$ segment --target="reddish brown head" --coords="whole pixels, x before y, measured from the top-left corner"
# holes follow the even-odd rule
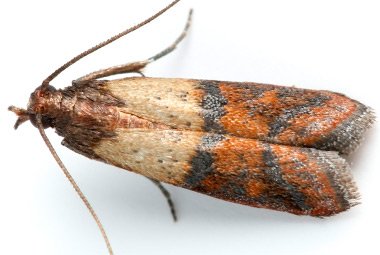
[[[13,106],[10,106],[8,109],[16,114],[18,118],[14,126],[15,129],[17,129],[19,125],[26,121],[30,120],[35,127],[37,127],[37,123],[36,116],[40,114],[43,127],[46,128],[55,126],[55,113],[59,112],[60,108],[61,95],[54,87],[50,85],[46,87],[38,87],[31,95],[28,103],[27,110]]]

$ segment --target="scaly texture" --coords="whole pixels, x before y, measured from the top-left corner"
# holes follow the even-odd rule
[[[346,162],[339,154],[348,154],[357,147],[365,132],[375,119],[372,110],[358,102],[338,93],[262,84],[183,79],[167,79],[142,77],[107,81],[92,81],[76,84],[63,90],[35,92],[32,96],[28,111],[41,113],[44,126],[54,127],[59,135],[64,137],[63,144],[71,149],[84,155],[146,176],[153,179],[189,189],[229,201],[257,207],[272,209],[300,215],[329,216],[346,210],[357,203],[359,196]]]

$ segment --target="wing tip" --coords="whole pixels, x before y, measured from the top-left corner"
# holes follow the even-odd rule
[[[330,211],[329,215],[323,215],[326,216],[334,215],[347,210],[354,206],[360,204],[360,194],[358,190],[357,186],[350,171],[349,165],[345,159],[340,156],[337,152],[333,151],[318,151],[318,155],[316,155],[319,161],[323,163],[326,167],[325,172],[329,178],[330,184],[334,191],[336,195],[336,199],[337,203],[334,210]],[[320,214],[315,216],[321,216]]]
[[[349,140],[348,145],[341,150],[341,153],[348,155],[355,151],[359,147],[361,143],[364,138],[366,131],[370,129],[373,125],[376,119],[375,112],[373,109],[362,104],[360,104],[359,109],[351,119],[346,125],[346,130],[343,131],[348,134],[346,139]]]
[[[321,139],[321,141],[313,147],[323,150],[330,151],[330,150],[337,151],[343,155],[350,155],[359,147],[365,136],[366,131],[370,129],[376,120],[375,113],[373,109],[358,102],[357,103],[357,110],[346,120],[342,123],[332,132],[328,135]]]

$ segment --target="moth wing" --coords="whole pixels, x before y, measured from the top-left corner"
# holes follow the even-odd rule
[[[356,148],[365,132],[375,119],[372,110],[366,106],[341,94],[328,91],[311,90],[265,84],[241,82],[231,82],[185,79],[143,78],[139,77],[108,81],[104,87],[113,95],[125,102],[126,106],[124,110],[139,117],[158,123],[167,125],[173,128],[233,135],[240,137],[251,138],[272,143],[304,147],[311,147],[323,150],[332,150],[347,154]]]
[[[299,88],[255,83],[218,82],[218,87],[222,96],[228,102],[224,107],[225,113],[219,121],[227,133],[260,140],[272,143],[337,151],[344,154],[348,154],[356,148],[361,140],[364,133],[372,124],[374,120],[374,115],[372,109],[342,94],[328,91],[303,89]]]
[[[348,170],[348,166],[344,159],[339,156],[337,152],[330,152],[313,149],[271,144],[257,140],[224,135],[190,131],[130,129],[118,128],[115,137],[104,139],[93,149],[97,156],[106,162],[157,180],[199,192],[218,198],[255,207],[259,207],[289,212],[295,214],[319,216],[329,216],[346,210],[355,204],[358,198],[355,185]]]

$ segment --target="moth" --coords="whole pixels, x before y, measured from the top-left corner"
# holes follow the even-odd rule
[[[85,56],[154,20],[180,0],[176,0],[153,16],[76,56],[54,72],[31,94],[27,109],[10,106],[9,110],[18,116],[15,128],[29,119],[39,131],[54,157],[95,219],[104,237],[110,254],[112,249],[103,227],[91,206],[59,158],[43,130],[51,127],[63,138],[62,145],[91,159],[97,160],[146,176],[159,187],[168,200],[174,220],[176,216],[170,195],[162,185],[163,182],[229,201],[255,207],[277,210],[299,215],[306,215],[322,217],[329,216],[345,211],[358,203],[359,196],[346,161],[342,156],[350,153],[357,147],[365,132],[374,121],[374,114],[370,108],[339,93],[247,82],[233,82],[209,80],[156,78],[143,76],[142,68],[173,51],[185,36],[190,26],[191,10],[184,30],[173,44],[158,54],[146,60],[115,66],[90,73],[74,81],[71,86],[59,90],[50,85],[51,81],[67,68]],[[136,72],[136,76],[119,79],[105,79],[111,75]]]

